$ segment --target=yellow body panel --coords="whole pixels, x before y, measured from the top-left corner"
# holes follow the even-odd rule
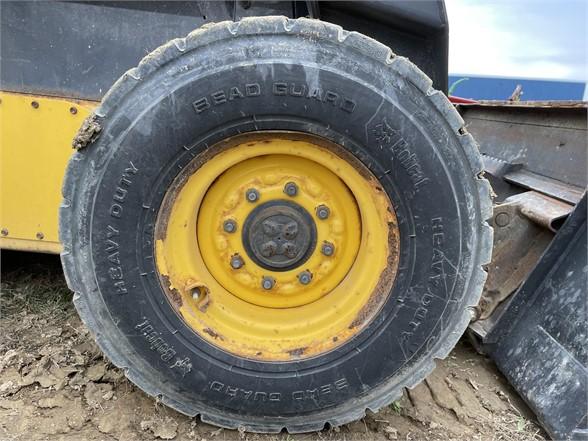
[[[61,248],[58,237],[58,212],[61,201],[61,186],[67,162],[72,153],[71,142],[81,124],[97,104],[93,102],[16,93],[0,92],[0,248],[53,253],[59,253]]]

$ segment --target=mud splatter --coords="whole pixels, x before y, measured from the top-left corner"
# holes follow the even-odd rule
[[[86,147],[97,139],[100,134],[102,130],[98,117],[93,113],[85,119],[82,125],[78,131],[72,142],[72,147],[77,150],[80,150]]]

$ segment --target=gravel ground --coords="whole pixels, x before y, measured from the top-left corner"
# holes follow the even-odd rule
[[[439,361],[436,369],[425,381],[387,408],[349,425],[301,435],[259,435],[219,429],[173,411],[145,394],[126,379],[121,371],[108,362],[94,343],[91,334],[80,321],[71,302],[71,295],[66,286],[57,257],[3,251],[1,257],[2,270],[0,338],[0,440],[106,440],[129,441],[165,439],[207,441],[224,440],[423,440],[544,440],[546,436],[534,421],[533,415],[488,359],[478,354],[463,340],[446,360]]]

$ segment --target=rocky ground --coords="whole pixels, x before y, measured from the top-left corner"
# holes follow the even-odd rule
[[[546,434],[534,423],[532,414],[488,359],[478,354],[465,342],[460,343],[446,360],[440,361],[436,369],[424,383],[406,392],[402,398],[377,414],[372,414],[353,424],[304,435],[259,435],[219,429],[175,412],[146,395],[127,380],[121,371],[104,359],[88,331],[80,321],[71,303],[71,294],[66,287],[57,257],[2,252],[0,344],[0,440],[88,440],[123,441],[168,439],[183,440],[257,440],[261,441],[280,440],[449,440],[543,440]]]

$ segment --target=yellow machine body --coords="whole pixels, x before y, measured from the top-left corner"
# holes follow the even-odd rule
[[[72,153],[71,142],[83,121],[98,103],[94,102],[0,91],[0,248],[27,251],[59,253],[61,249],[58,237],[58,212],[61,201],[61,186],[67,162]]]

